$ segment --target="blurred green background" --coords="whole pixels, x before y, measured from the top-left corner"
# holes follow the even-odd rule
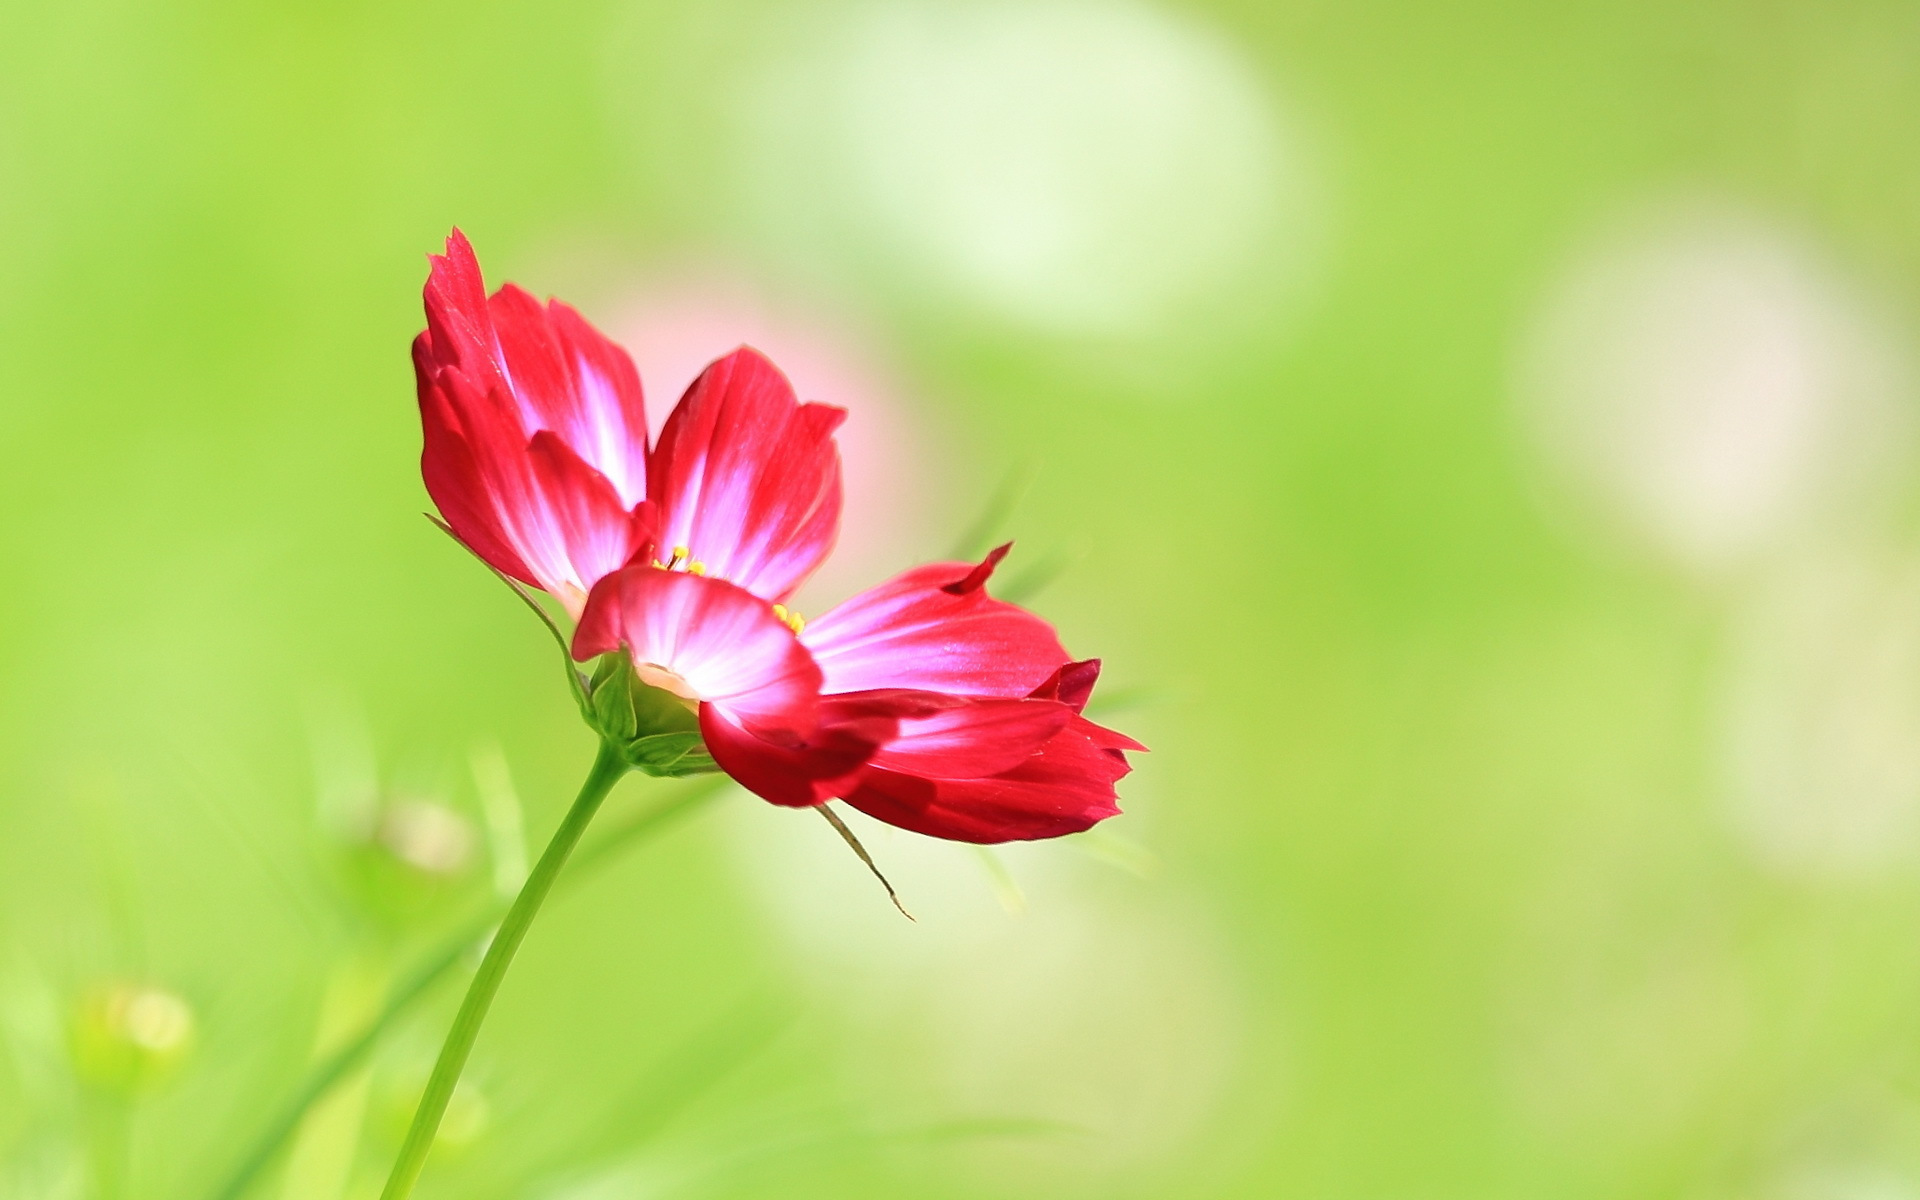
[[[1009,581],[1107,667],[1108,719],[1153,746],[1096,836],[987,854],[860,826],[920,922],[904,923],[823,824],[731,791],[583,876],[545,911],[501,996],[419,1194],[460,1198],[819,1197],[1643,1197],[1892,1200],[1920,1197],[1920,601],[1910,383],[1920,287],[1920,10],[1910,3],[1098,3],[1093,0],[317,5],[11,0],[0,29],[0,605],[0,1197],[208,1197],[313,1062],[487,899],[551,828],[592,752],[537,626],[424,519],[409,363],[426,255],[459,223],[491,277],[567,298],[636,352],[657,420],[699,364],[748,339],[784,364],[804,396],[850,405],[848,534],[805,609],[948,548],[1003,493]],[[442,985],[308,1121],[250,1194],[312,1200],[373,1195],[459,989]],[[601,819],[617,826],[685,786],[633,778]]]

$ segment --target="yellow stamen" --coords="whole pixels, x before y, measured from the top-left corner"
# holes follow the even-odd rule
[[[689,549],[685,546],[675,546],[672,551],[672,558],[669,565],[676,565],[689,557],[690,553]]]
[[[702,562],[696,560],[689,563],[687,570],[694,575],[704,575],[707,569],[706,565]]]
[[[657,558],[652,560],[652,566],[657,569],[665,569],[665,564]]]
[[[783,623],[789,622],[789,611],[783,604],[775,603],[771,607],[774,615]]]
[[[786,621],[796,635],[800,634],[804,629],[806,622],[804,618],[799,613],[795,612],[790,614]]]

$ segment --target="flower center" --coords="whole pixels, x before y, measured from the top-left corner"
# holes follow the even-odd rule
[[[653,568],[671,571],[683,570],[690,574],[704,576],[708,569],[705,563],[692,557],[689,547],[681,545],[672,548],[669,558],[665,561],[655,558],[652,562]],[[799,613],[791,610],[782,604],[774,603],[771,607],[774,615],[797,635],[803,631],[807,620]],[[665,684],[653,684],[676,694],[691,698],[691,693]],[[665,668],[649,664],[642,667],[642,671],[653,670],[674,674]],[[681,679],[681,688],[687,686]]]
[[[655,558],[652,564],[655,568],[666,570],[684,569],[688,573],[695,575],[705,575],[708,567],[702,562],[692,558],[687,546],[675,546],[672,550],[670,558],[665,562]]]
[[[672,694],[691,710],[697,711],[700,698],[697,692],[684,676],[670,668],[655,663],[644,662],[635,664],[635,673],[642,682],[649,686]]]
[[[774,615],[791,629],[797,635],[803,631],[806,623],[805,619],[799,612],[790,610],[782,604],[775,603],[771,606]]]

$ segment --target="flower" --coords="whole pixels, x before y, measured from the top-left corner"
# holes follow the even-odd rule
[[[1045,838],[1082,830],[1119,811],[1114,788],[1140,744],[1083,716],[1100,664],[1071,658],[1045,620],[986,591],[1006,545],[979,562],[919,566],[849,599],[809,624],[785,604],[832,548],[842,497],[835,433],[844,411],[798,400],[788,380],[759,353],[743,347],[711,364],[690,387],[649,447],[639,379],[624,353],[558,300],[543,306],[510,284],[487,298],[470,245],[455,230],[425,289],[429,328],[415,341],[428,489],[454,534],[500,572],[554,594],[576,620],[572,657],[625,663],[625,675],[597,672],[600,688],[622,679],[688,717],[634,741],[699,738],[706,753],[688,759],[676,741],[671,762],[710,762],[771,803],[804,808],[838,798],[880,820],[928,835],[971,842]],[[660,709],[653,701],[623,701],[623,738],[636,736],[635,713]]]
[[[777,805],[808,806],[836,797],[884,822],[934,836],[975,843],[1040,838],[1080,831],[1119,811],[1113,786],[1130,769],[1123,752],[1144,747],[1081,716],[1099,672],[1098,660],[1073,661],[1043,619],[989,595],[984,587],[1005,546],[979,564],[943,563],[916,568],[858,595],[794,632],[764,601],[723,581],[636,565],[614,573],[596,587],[573,640],[577,659],[624,648],[647,680],[698,702],[700,732],[717,765],[749,789]],[[807,677],[818,678],[811,695],[801,695]]]

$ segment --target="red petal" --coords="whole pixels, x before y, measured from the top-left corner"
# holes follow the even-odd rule
[[[995,775],[1017,767],[1055,737],[1074,716],[1065,705],[1043,700],[980,699],[939,697],[946,703],[924,714],[901,716],[897,732],[874,757],[873,766],[908,774],[940,779],[969,779]]]
[[[861,773],[858,784],[843,796],[846,802],[877,819],[921,834],[966,842],[986,843],[1047,838],[1081,831],[1119,812],[1113,785],[1131,769],[1122,754],[1104,748],[1092,731],[1099,728],[1077,717],[1038,752],[1013,769],[987,778],[959,780],[933,779],[871,767]]]
[[[507,283],[492,296],[488,305],[495,333],[501,370],[519,407],[522,427],[529,433],[549,429],[612,483],[625,509],[646,498],[647,430],[639,378],[625,352],[590,326],[576,311],[556,301],[544,306],[520,288]]]
[[[457,535],[500,570],[557,594],[576,615],[593,583],[644,546],[654,524],[638,507],[646,503],[646,428],[639,380],[627,356],[565,305],[542,306],[516,287],[503,287],[489,302],[476,258],[463,235],[454,230],[444,256],[434,256],[424,298],[430,327],[414,343],[424,433],[423,472],[430,494]]]
[[[805,739],[780,731],[753,731],[711,705],[701,705],[700,726],[707,748],[721,768],[744,787],[772,803],[795,807],[815,806],[838,794],[896,728],[893,721],[882,714],[851,712],[828,699],[822,703],[819,727]]]
[[[1015,605],[994,599],[982,588],[956,593],[947,586],[971,576],[969,564],[943,563],[912,569],[839,605],[807,626],[802,637],[826,674],[829,693],[885,688],[910,688],[974,696],[1024,698],[1071,659],[1046,621]]]
[[[1099,659],[1089,659],[1065,664],[1030,694],[1033,698],[1056,700],[1067,705],[1076,713],[1084,711],[1099,676],[1101,663]]]
[[[1082,713],[1089,701],[1100,671],[1100,659],[1090,659],[1066,664],[1031,694],[1034,698],[1057,700],[1069,706],[1076,715]],[[1147,747],[1134,739],[1089,720],[1081,719],[1074,723],[1075,729],[1088,737],[1100,748],[1113,751],[1147,751]]]
[[[943,590],[951,594],[962,595],[978,590],[983,587],[999,564],[1012,549],[1013,542],[1007,542],[991,550],[983,560],[958,581],[944,585]]]
[[[626,510],[608,479],[586,463],[554,433],[544,430],[535,434],[526,451],[542,504],[534,511],[552,552],[565,566],[567,583],[578,588],[578,598],[562,596],[576,616],[594,582],[623,566],[653,540],[650,505],[635,514]]]
[[[428,348],[435,362],[444,365],[462,367],[483,389],[498,381],[494,339],[480,267],[465,236],[456,227],[447,239],[445,256],[430,256],[430,275],[423,294],[428,322]]]
[[[1090,721],[1081,721],[1078,727],[1099,748],[1115,754],[1123,751],[1140,752],[1147,752],[1149,748],[1142,743],[1117,731]]]
[[[1059,703],[1025,700],[976,700],[913,690],[882,690],[821,697],[817,730],[804,737],[785,731],[759,731],[703,705],[701,726],[710,751],[725,771],[757,794],[779,805],[804,806],[824,802],[857,783],[854,776],[867,761],[926,776],[969,777],[996,773],[1014,767],[1035,753],[1072,718]]]
[[[567,394],[575,402],[565,422],[554,427],[582,457],[608,477],[628,508],[647,498],[646,461],[649,453],[647,424],[641,381],[629,355],[567,305],[555,299],[547,305],[548,322],[571,373],[572,386]]]
[[[427,490],[450,530],[482,559],[504,573],[532,586],[542,586],[508,541],[468,441],[461,432],[458,418],[435,376],[421,368],[418,385],[423,430],[422,475]],[[416,363],[422,356],[421,344],[429,336],[422,333],[415,346]]]
[[[518,432],[516,421],[497,419],[499,407],[512,403],[498,391],[488,399],[476,398],[472,385],[457,368],[445,368],[436,377],[441,392],[457,399],[449,407],[467,417],[464,443],[472,463],[472,479],[487,517],[486,523],[538,585],[556,596],[576,618],[593,583],[646,545],[652,533],[651,522],[622,509],[609,483],[549,432],[542,431],[530,442]],[[455,498],[435,489],[436,503],[451,504]],[[451,514],[448,523],[461,533]]]
[[[667,421],[650,463],[650,493],[662,510],[662,546],[685,546],[713,575],[728,579],[770,600],[785,600],[828,554],[837,532],[841,500],[840,464],[832,435],[845,411],[817,404],[799,404],[787,379],[762,355],[744,347],[710,365],[690,387]]]
[[[714,707],[730,718],[770,728],[810,732],[816,721],[821,672],[787,625],[774,616],[766,602],[725,581],[638,565],[610,573],[593,588],[573,639],[573,654],[580,661],[624,646],[637,664],[658,666],[679,675],[704,707]]]

